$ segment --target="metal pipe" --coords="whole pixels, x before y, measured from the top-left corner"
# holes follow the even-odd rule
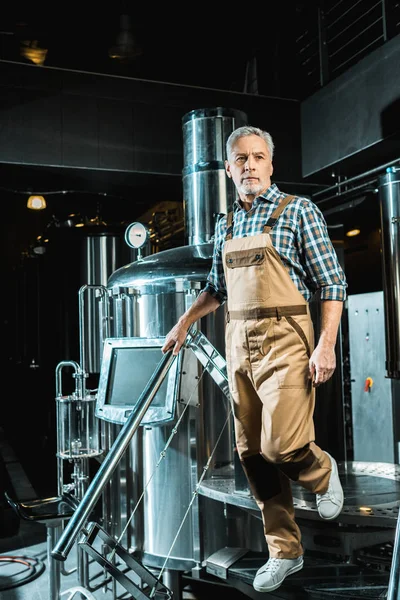
[[[339,197],[342,198],[347,195],[352,193],[361,191],[364,193],[371,192],[375,193],[378,191],[373,187],[369,186],[377,186],[378,177],[373,180],[369,180],[357,186],[348,189],[340,193],[340,195],[332,195],[315,202],[316,205],[319,206],[331,200],[336,199]]]
[[[379,190],[381,221],[381,229],[383,280],[385,307],[385,324],[386,358],[385,365],[387,378],[400,379],[400,308],[399,304],[400,290],[400,172],[396,174],[397,169],[389,169],[387,173],[379,178]]]
[[[53,561],[51,554],[51,551],[58,536],[61,528],[59,524],[49,523],[46,528],[47,540],[47,559],[49,571],[48,584],[48,596],[49,600],[59,600],[60,596],[61,582],[61,566]]]
[[[382,6],[382,14],[383,34],[383,41],[387,43],[388,37],[387,16],[387,8],[386,6],[387,0],[380,0],[380,2]]]
[[[56,397],[62,397],[62,372],[63,368],[69,366],[73,368],[75,372],[75,392],[78,396],[79,392],[79,382],[78,382],[80,371],[80,367],[78,363],[74,361],[70,360],[66,360],[59,363],[56,368],[56,376],[55,374],[56,382]]]
[[[318,12],[318,41],[319,67],[319,71],[320,75],[319,80],[320,86],[323,87],[329,80],[329,60],[327,44],[326,40],[327,36],[325,20],[325,13],[324,8],[320,6],[317,10]]]
[[[79,334],[80,356],[80,361],[81,369],[85,375],[87,372],[86,363],[85,348],[86,344],[85,333],[84,299],[84,292],[91,290],[98,290],[106,297],[108,296],[107,287],[100,285],[90,285],[86,284],[80,287],[78,294],[79,306]],[[106,328],[105,335],[107,335],[109,328],[109,311],[107,302],[104,303],[105,309]]]
[[[400,562],[400,558],[399,554],[400,550],[400,519],[398,516],[395,534],[395,538],[392,559],[387,596],[386,595],[387,600],[400,600],[399,589]]]
[[[104,488],[109,481],[115,469],[127,448],[134,434],[138,428],[151,402],[161,385],[176,356],[169,350],[162,358],[151,378],[139,398],[135,407],[119,434],[93,479],[79,505],[64,530],[52,553],[53,558],[60,560],[65,560],[76,538],[92,511]]]
[[[364,173],[357,175],[345,180],[344,182],[337,183],[333,185],[312,195],[313,198],[320,195],[335,189],[340,191],[340,188],[350,183],[379,172],[384,170],[388,167],[400,162],[400,158],[398,158],[385,164],[370,170]]]

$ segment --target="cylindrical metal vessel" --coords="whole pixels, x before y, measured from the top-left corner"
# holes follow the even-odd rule
[[[106,286],[108,278],[116,269],[131,259],[131,251],[125,243],[121,232],[114,233],[99,227],[94,227],[82,238],[81,275],[81,282],[90,286]],[[99,330],[98,332],[95,325],[100,321],[99,310],[99,303],[95,291],[90,290],[85,300],[85,312],[84,316],[85,338],[89,342],[85,346],[85,366],[88,373],[99,373],[102,351],[102,341]]]
[[[379,194],[381,214],[381,229],[383,272],[383,285],[385,309],[386,337],[386,361],[385,366],[388,378],[400,379],[400,172],[399,168],[390,167],[385,174],[379,177]]]
[[[209,241],[214,233],[216,216],[221,213],[226,214],[233,203],[235,198],[235,189],[232,181],[226,177],[224,165],[226,141],[233,129],[246,124],[247,120],[246,114],[238,110],[218,107],[214,108],[192,110],[182,118],[184,166],[183,171],[183,192],[186,228],[185,232],[186,244],[199,244]]]
[[[161,569],[168,554],[167,568],[171,569],[186,570],[193,567],[197,561],[193,547],[194,529],[192,517],[186,518],[174,547],[170,550],[192,496],[193,459],[197,478],[196,455],[196,432],[199,421],[203,421],[202,408],[188,407],[159,467],[157,463],[190,396],[191,390],[184,399],[181,392],[174,420],[169,424],[146,426],[142,428],[132,443],[131,452],[136,456],[142,456],[142,465],[137,465],[139,472],[129,474],[129,467],[127,462],[126,477],[140,483],[140,490],[149,482],[140,510],[136,512],[135,532],[138,524],[143,531],[141,541],[132,532],[131,539],[134,549],[142,552],[144,564]],[[209,243],[198,246],[186,246],[157,253],[119,269],[109,277],[108,286],[113,317],[111,327],[111,337],[129,336],[134,332],[135,337],[158,338],[165,336],[204,286],[211,265],[213,245]],[[207,405],[203,410],[216,420],[224,410],[224,404],[216,393],[207,395]],[[195,389],[201,375],[195,357],[188,355],[184,369],[186,373],[191,371],[194,363],[196,374],[192,378],[193,392],[198,401],[200,389]],[[222,442],[220,448],[224,455],[216,454],[217,460],[228,461],[232,458],[226,455],[226,448],[231,454],[231,444]],[[201,387],[201,391],[211,383],[204,376]],[[120,524],[122,528],[127,515],[120,514]],[[202,328],[209,328],[208,335],[213,335],[211,327],[202,322]],[[130,488],[133,497],[138,498],[137,489]],[[127,318],[127,307],[134,312]],[[213,439],[214,431],[207,434]],[[116,493],[117,479],[113,486]],[[220,318],[224,318],[222,308]],[[189,359],[191,367],[186,364]]]

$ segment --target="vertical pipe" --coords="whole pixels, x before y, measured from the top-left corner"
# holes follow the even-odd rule
[[[383,285],[385,310],[386,350],[386,361],[385,366],[388,378],[400,379],[400,168],[390,167],[384,175],[380,176],[378,185],[380,204],[383,275]]]
[[[104,306],[100,304],[96,295],[96,289],[105,288],[109,277],[119,266],[123,265],[130,255],[130,251],[124,242],[120,234],[107,231],[100,227],[94,227],[82,242],[81,273],[82,286],[86,286],[88,292],[85,303],[82,307],[84,325],[82,331],[84,344],[82,351],[84,355],[81,359],[81,366],[85,373],[99,373],[102,353],[102,335],[103,327],[98,327],[99,322],[103,325],[101,312]]]
[[[387,25],[387,8],[386,4],[387,4],[386,0],[381,0],[382,16],[383,37],[383,41],[387,43],[388,38]]]
[[[47,536],[47,557],[49,573],[48,582],[48,596],[49,600],[59,600],[60,596],[61,574],[61,565],[59,562],[55,561],[51,554],[53,548],[61,531],[61,526],[49,523],[48,523],[46,528]]]
[[[396,528],[395,537],[394,547],[393,551],[392,562],[390,573],[389,583],[387,595],[387,600],[400,600],[399,586],[400,566],[400,558],[399,554],[400,548],[400,518],[398,517]]]
[[[329,62],[328,49],[326,35],[326,28],[325,17],[324,4],[323,0],[321,0],[320,6],[318,8],[318,30],[319,52],[320,78],[320,87],[322,87],[328,83],[329,79]]]
[[[209,242],[214,234],[216,216],[221,213],[226,214],[234,202],[235,196],[235,189],[232,181],[226,177],[224,164],[225,156],[225,144],[231,132],[238,127],[247,124],[247,115],[239,110],[217,107],[206,109],[196,109],[183,116],[182,123],[184,144],[183,149],[184,160],[183,177],[183,188],[185,219],[185,233],[186,243],[195,245]]]

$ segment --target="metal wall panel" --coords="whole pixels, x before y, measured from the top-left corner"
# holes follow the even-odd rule
[[[74,166],[79,167],[83,165],[87,168],[97,168],[99,163],[98,151],[99,125],[98,109],[96,101],[96,98],[85,98],[85,102],[82,102],[82,98],[75,95],[71,95],[66,103],[62,101],[62,96],[59,96],[62,113],[62,127],[53,133],[59,141],[62,151],[58,157],[54,160],[54,164],[58,165],[61,163],[66,166]],[[29,162],[36,164],[36,156],[34,150]],[[77,152],[76,142],[77,138],[82,141]],[[48,126],[52,127],[53,123],[51,119],[48,119]],[[122,155],[122,149],[118,147],[118,156]],[[44,161],[48,160],[47,156],[43,156]]]
[[[393,135],[398,125],[398,81],[400,81],[400,36],[396,36],[355,65],[339,77],[314,94],[303,102],[301,108],[302,142],[302,170],[304,178],[370,147]],[[398,153],[398,146],[392,150]]]
[[[393,398],[391,380],[385,377],[385,337],[384,304],[383,291],[348,296],[349,347],[350,359],[354,460],[395,463],[394,424]],[[370,377],[373,381],[373,385],[366,390],[366,380]]]
[[[240,110],[247,114],[250,123],[270,131],[277,149],[275,160],[275,181],[298,182],[301,178],[301,158],[300,103],[296,100],[214,90],[72,71],[0,61],[0,163],[74,168],[181,176],[183,163],[182,116],[190,111],[198,108],[218,106]]]

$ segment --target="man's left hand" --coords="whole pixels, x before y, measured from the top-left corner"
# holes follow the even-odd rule
[[[314,387],[317,387],[331,378],[336,368],[336,363],[335,346],[325,342],[325,343],[320,340],[309,360],[309,377],[312,381]]]

